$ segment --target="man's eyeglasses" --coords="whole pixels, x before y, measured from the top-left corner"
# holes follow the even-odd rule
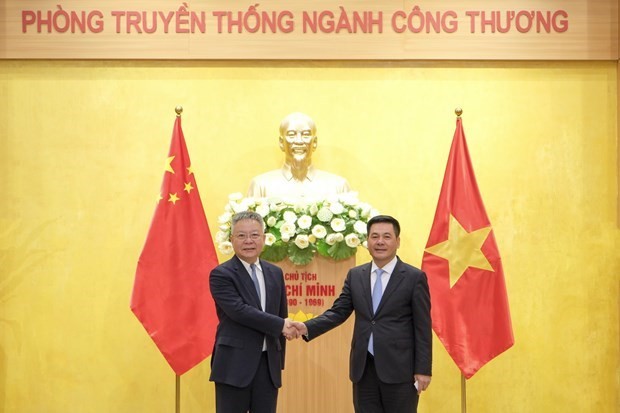
[[[259,240],[262,236],[262,234],[258,233],[249,233],[251,234],[245,233],[236,233],[238,234],[233,234],[233,238],[240,241],[244,241],[248,239],[255,241]]]

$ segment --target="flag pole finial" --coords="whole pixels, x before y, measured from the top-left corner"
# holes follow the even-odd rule
[[[463,112],[462,108],[457,107],[455,110],[455,113],[457,117],[460,117],[461,116]]]
[[[179,105],[175,107],[175,111],[178,117],[180,117],[183,111],[183,107]]]

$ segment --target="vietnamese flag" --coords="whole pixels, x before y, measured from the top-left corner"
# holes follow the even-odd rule
[[[143,250],[138,262],[130,307],[176,374],[181,375],[212,354],[217,318],[209,287],[209,273],[218,263],[216,254],[183,135],[179,108],[174,126],[169,154],[166,163],[160,195]]]
[[[487,216],[477,184],[469,155],[461,120],[459,115],[434,219],[424,254],[422,268],[427,274],[431,296],[433,329],[464,376],[469,379],[485,364],[512,346],[514,342],[502,263],[490,221]]]

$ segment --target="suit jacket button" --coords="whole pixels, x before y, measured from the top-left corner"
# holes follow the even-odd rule
[[[375,325],[375,321],[374,320],[370,322],[372,323],[370,324]]]

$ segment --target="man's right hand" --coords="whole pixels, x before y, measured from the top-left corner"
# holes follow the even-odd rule
[[[299,336],[304,335],[304,336],[308,334],[308,330],[306,325],[304,323],[296,321],[291,322],[298,332]]]
[[[294,326],[295,322],[294,322],[288,318],[284,320],[284,324],[283,328],[282,333],[286,338],[288,340],[292,340],[298,338],[299,338],[300,335],[295,325]]]

